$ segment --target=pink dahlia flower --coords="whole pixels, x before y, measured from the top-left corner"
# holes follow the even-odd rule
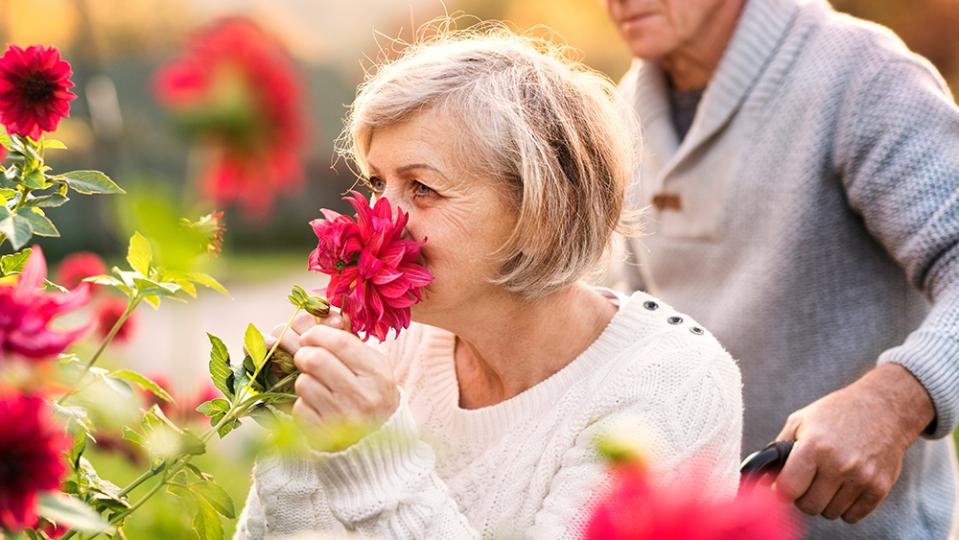
[[[640,465],[624,464],[613,468],[613,487],[593,510],[583,538],[587,540],[789,540],[799,538],[797,522],[791,514],[789,505],[783,502],[767,487],[759,486],[742,490],[736,499],[725,501],[704,501],[696,486],[657,488],[649,483],[646,470]]]
[[[70,441],[63,429],[54,423],[44,400],[38,397],[18,394],[0,394],[0,529],[16,531],[38,525],[37,504],[38,493],[58,489],[68,469],[62,455],[69,447]]]
[[[107,268],[101,257],[94,253],[90,252],[77,252],[64,258],[59,265],[56,279],[57,283],[68,289],[73,289],[80,285],[83,279],[107,273]]]
[[[0,285],[0,361],[12,354],[36,360],[42,360],[63,352],[67,347],[86,333],[90,325],[63,332],[51,330],[50,325],[52,320],[61,315],[72,311],[86,304],[90,296],[89,284],[84,283],[67,293],[44,291],[43,287],[47,269],[42,250],[36,245],[15,285]]]
[[[54,47],[31,46],[25,50],[11,45],[0,59],[0,120],[9,134],[17,134],[37,140],[43,132],[55,132],[61,119],[69,115],[69,102],[77,97],[68,89],[75,85],[70,80],[72,73],[70,65],[61,59],[59,51]]]
[[[422,299],[422,289],[432,281],[433,275],[416,261],[424,241],[415,241],[402,238],[409,214],[398,208],[395,220],[388,199],[380,198],[372,209],[364,197],[353,190],[345,199],[357,210],[355,219],[327,209],[321,211],[325,218],[311,221],[311,225],[318,239],[318,247],[309,255],[308,268],[331,276],[325,293],[331,304],[342,309],[349,316],[355,332],[365,334],[364,339],[372,335],[383,341],[391,328],[397,332],[408,327],[411,321],[410,307]]]

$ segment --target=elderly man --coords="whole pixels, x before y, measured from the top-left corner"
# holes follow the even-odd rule
[[[645,288],[693,316],[713,332],[741,364],[744,382],[745,416],[744,450],[756,449],[775,439],[797,441],[775,488],[811,517],[805,523],[812,538],[945,538],[949,532],[955,495],[955,454],[950,438],[959,418],[959,112],[937,70],[882,27],[836,13],[825,0],[606,0],[608,12],[637,59],[620,86],[637,111],[644,130],[643,158],[632,203],[648,207],[645,238],[631,241],[625,272],[633,288]]]

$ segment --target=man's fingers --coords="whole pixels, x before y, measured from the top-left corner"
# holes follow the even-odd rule
[[[849,523],[856,523],[861,520],[875,510],[885,497],[885,493],[881,493],[874,490],[867,489],[861,493],[859,497],[856,501],[842,516],[843,520]]]
[[[803,495],[796,500],[796,506],[805,513],[811,515],[818,515],[822,513],[835,496],[842,484],[838,476],[834,475],[824,474],[824,468],[818,467],[817,472],[811,486],[806,491]]]
[[[796,432],[800,424],[796,412],[787,418],[783,428],[774,440],[777,441],[796,441]]]
[[[780,472],[774,484],[774,488],[779,495],[791,503],[803,496],[811,485],[815,477],[817,468],[814,458],[807,445],[798,440],[793,447],[792,451],[783,468]]]
[[[833,520],[837,519],[849,510],[852,505],[858,498],[862,492],[862,488],[853,482],[846,480],[842,485],[833,498],[822,512],[823,516],[828,519]]]

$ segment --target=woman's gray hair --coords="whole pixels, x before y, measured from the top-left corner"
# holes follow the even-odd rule
[[[473,169],[502,182],[507,202],[517,211],[516,224],[508,240],[496,254],[502,265],[493,282],[527,298],[538,298],[583,278],[602,260],[623,213],[626,186],[633,171],[638,148],[638,124],[630,107],[623,102],[610,79],[569,58],[568,49],[543,39],[515,34],[501,23],[485,23],[462,31],[450,31],[448,21],[430,27],[430,36],[408,46],[397,60],[379,65],[369,72],[350,110],[340,142],[340,152],[352,159],[364,175],[368,172],[365,160],[374,129],[397,124],[427,110],[439,112],[459,123],[468,136],[462,138]]]

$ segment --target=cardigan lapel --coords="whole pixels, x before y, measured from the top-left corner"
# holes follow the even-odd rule
[[[798,0],[748,0],[733,36],[713,77],[706,89],[688,134],[661,171],[661,179],[666,176],[689,155],[725,125],[737,110],[774,53],[799,9]],[[659,93],[665,103],[665,83],[661,89],[638,86],[637,92]],[[653,97],[638,97],[638,101],[653,102]],[[661,71],[658,69],[642,69],[639,71]]]

